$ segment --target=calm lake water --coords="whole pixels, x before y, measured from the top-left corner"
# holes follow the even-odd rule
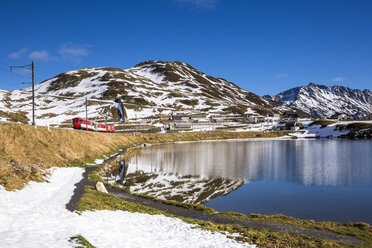
[[[227,142],[212,142],[154,146],[143,149],[139,155],[130,159],[129,164],[130,170],[141,170],[154,171],[172,175],[193,176],[204,178],[227,178],[241,180],[245,182],[242,186],[226,195],[215,198],[204,204],[218,211],[231,211],[244,213],[248,215],[252,213],[271,214],[279,213],[305,219],[313,219],[317,221],[330,221],[347,222],[362,221],[372,224],[372,142],[365,140],[331,140],[286,140]]]

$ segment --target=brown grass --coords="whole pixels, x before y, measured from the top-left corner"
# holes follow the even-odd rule
[[[321,128],[323,128],[329,125],[336,123],[335,121],[328,120],[322,119],[318,119],[320,120],[317,120],[311,123],[310,126],[315,125],[321,125]]]
[[[46,118],[51,118],[59,116],[58,115],[54,113],[47,113],[43,114],[39,116],[36,116],[41,119]]]
[[[27,125],[0,123],[0,184],[9,190],[19,189],[23,187],[24,183],[33,180],[38,181],[42,180],[43,170],[53,166],[61,166],[66,165],[78,160],[86,160],[93,157],[97,157],[109,152],[131,142],[133,138],[117,135],[108,135],[104,134],[70,130],[57,129],[51,128],[49,132],[47,128],[39,127],[35,128]]]
[[[5,112],[0,110],[0,116],[7,118],[8,121],[12,122],[27,123],[28,121],[27,115],[26,117],[27,112],[22,111],[14,112]]]

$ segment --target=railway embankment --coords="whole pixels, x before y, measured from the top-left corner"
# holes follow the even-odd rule
[[[10,123],[0,123],[0,185],[4,186],[7,190],[21,189],[28,181],[42,181],[48,168],[58,166],[83,166],[88,162],[105,155],[117,152],[119,148],[132,145],[138,143],[158,143],[188,141],[215,140],[257,138],[271,138],[285,136],[288,132],[270,132],[266,133],[256,132],[233,133],[215,132],[182,133],[180,134],[149,134],[133,135],[111,134],[64,129],[40,127],[34,127],[29,125]]]

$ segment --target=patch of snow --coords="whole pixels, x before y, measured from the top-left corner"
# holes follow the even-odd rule
[[[70,238],[80,234],[96,247],[219,247],[257,247],[246,243],[240,243],[228,238],[222,234],[199,229],[176,218],[172,218],[161,215],[153,215],[127,212],[123,211],[85,211],[80,215],[66,210],[65,205],[69,201],[74,189],[74,184],[80,181],[84,170],[80,168],[54,168],[47,182],[39,183],[31,182],[21,190],[11,193],[0,186],[0,247],[75,247],[76,243],[68,242]]]

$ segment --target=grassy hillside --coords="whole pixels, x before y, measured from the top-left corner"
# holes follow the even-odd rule
[[[121,147],[137,143],[154,143],[219,139],[245,138],[268,137],[276,137],[285,135],[285,132],[262,133],[226,133],[214,132],[182,134],[159,134],[129,135],[109,134],[72,130],[51,128],[49,132],[47,128],[41,127],[34,127],[22,124],[0,123],[0,184],[9,190],[18,189],[22,188],[25,183],[31,180],[36,181],[42,180],[45,169],[55,166],[68,166],[82,164],[81,162],[89,161],[105,154],[115,152]]]
[[[28,125],[0,123],[0,184],[9,189],[17,189],[22,188],[24,183],[33,180],[37,181],[41,180],[45,169],[54,166],[61,166],[71,164],[76,161],[87,160],[91,158],[97,157],[114,150],[133,141],[130,137],[103,134],[71,130],[55,129],[50,129],[39,127],[36,128]]]

